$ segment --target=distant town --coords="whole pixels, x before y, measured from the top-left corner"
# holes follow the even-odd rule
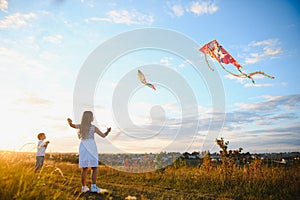
[[[203,163],[205,158],[210,160],[216,166],[222,164],[222,158],[221,154],[216,152],[210,153],[206,151],[202,152],[197,152],[195,151],[191,153],[187,152],[184,153],[174,152],[146,153],[142,154],[99,154],[99,165],[105,165],[118,170],[137,173],[138,172],[142,172],[153,171],[158,169],[162,169],[168,166],[173,165],[197,166],[201,167]],[[300,152],[293,152],[271,153],[251,153],[247,152],[243,153],[232,154],[234,157],[235,164],[242,167],[246,165],[251,163],[253,160],[258,159],[262,161],[265,165],[270,166],[285,167],[289,167],[300,164]],[[46,153],[46,160],[51,160],[61,162],[69,162],[74,164],[78,164],[79,157],[78,153],[51,153]],[[22,154],[32,160],[35,156],[35,152],[14,152]]]
[[[159,153],[131,154],[99,154],[99,164],[107,165],[113,168],[124,171],[140,172],[151,171],[163,168],[170,165],[178,164],[178,162],[184,163],[184,165],[193,166],[201,165],[203,162],[203,158],[208,155],[212,162],[216,164],[221,163],[221,158],[219,153],[199,152],[186,153],[172,152],[163,152]],[[300,152],[269,153],[263,153],[253,154],[248,152],[246,153],[241,153],[237,155],[235,160],[237,165],[244,165],[250,162],[255,159],[259,159],[263,161],[263,163],[269,166],[283,166],[287,167],[295,164],[299,164],[300,160]],[[46,159],[65,162],[69,162],[77,164],[79,155],[76,153],[49,153],[46,155]]]

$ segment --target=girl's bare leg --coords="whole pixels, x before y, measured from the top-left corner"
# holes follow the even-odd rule
[[[98,167],[92,167],[92,184],[96,184],[96,182],[98,171]]]
[[[82,186],[86,186],[86,185],[87,174],[88,168],[82,168],[81,178],[82,184]]]

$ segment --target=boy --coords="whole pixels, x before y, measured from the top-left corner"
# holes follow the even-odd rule
[[[45,142],[43,141],[47,138],[46,137],[45,133],[39,133],[37,137],[39,141],[38,142],[37,146],[36,161],[35,169],[34,171],[35,173],[42,168],[44,162],[45,152],[47,147],[50,142],[49,141],[45,141]]]

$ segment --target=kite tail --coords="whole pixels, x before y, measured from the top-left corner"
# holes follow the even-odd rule
[[[262,71],[256,71],[258,72],[253,72],[248,75],[252,76],[258,74],[260,74],[271,79],[274,79],[275,77],[265,73]]]
[[[271,79],[273,79],[276,77],[267,74],[262,71],[258,71],[246,74],[244,73],[240,70],[239,70],[241,73],[247,77],[252,80],[253,84],[255,84],[254,80],[252,76],[257,75],[255,74],[260,74]]]
[[[251,74],[247,74],[242,71],[241,70],[242,66],[238,63],[236,62],[233,64],[237,67],[238,71],[242,74],[236,74],[228,70],[223,66],[221,62],[219,62],[220,65],[225,71],[234,76],[242,78],[248,78],[253,82],[251,83],[255,84],[255,82]]]
[[[255,83],[255,82],[252,76],[255,75],[253,74],[249,73],[251,74],[247,74],[243,72],[242,72],[240,68],[238,68],[238,71],[246,77],[250,79],[254,85]]]
[[[237,69],[241,69],[243,67],[236,61],[232,63],[233,65],[237,67]]]
[[[237,77],[244,78],[248,77],[247,74],[243,73],[240,69],[238,69],[241,74],[236,74],[228,70],[223,66],[221,62],[218,61],[221,67],[227,72],[232,75]]]
[[[154,85],[150,83],[146,83],[145,85],[155,90],[156,90],[155,86]]]
[[[205,60],[209,68],[213,71],[215,70],[209,65],[206,54],[204,52]]]

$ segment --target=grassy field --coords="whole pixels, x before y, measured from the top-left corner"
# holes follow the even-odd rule
[[[87,194],[83,195],[80,191],[81,187],[80,182],[80,170],[77,165],[67,162],[62,162],[46,160],[42,171],[38,174],[33,173],[34,163],[35,161],[33,156],[25,153],[5,152],[0,152],[0,175],[1,179],[0,186],[0,200],[23,199],[112,199],[125,199],[129,196],[133,196],[139,199],[219,199],[300,199],[300,182],[299,165],[294,165],[290,167],[269,166],[264,166],[259,160],[255,160],[246,167],[241,167],[234,164],[228,160],[220,165],[215,166],[209,158],[204,159],[204,163],[200,166],[189,167],[182,161],[173,166],[158,171],[138,174],[121,172],[102,165],[99,166],[98,185],[109,190],[108,194],[103,195]]]

